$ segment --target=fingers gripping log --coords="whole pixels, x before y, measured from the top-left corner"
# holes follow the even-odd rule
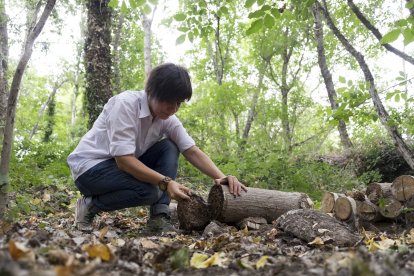
[[[230,193],[227,185],[216,185],[211,188],[208,199],[211,217],[225,223],[236,223],[247,217],[263,217],[269,223],[276,219],[285,212],[296,209],[306,209],[313,208],[313,202],[306,194],[295,192],[284,192],[273,190],[254,188],[248,188],[247,192],[242,191],[241,196],[235,197]]]

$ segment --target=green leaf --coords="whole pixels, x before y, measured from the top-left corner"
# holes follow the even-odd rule
[[[400,27],[404,27],[408,25],[408,21],[405,19],[401,19],[395,22],[395,26]]]
[[[263,5],[261,9],[262,11],[266,11],[271,9],[270,5]]]
[[[280,12],[278,8],[274,7],[270,10],[270,13],[276,18],[280,18]]]
[[[186,19],[186,15],[183,13],[179,13],[175,15],[174,18],[176,21],[184,21]]]
[[[132,9],[137,9],[138,7],[138,5],[136,1],[134,0],[130,0],[129,2]]]
[[[262,17],[265,13],[265,12],[261,10],[258,10],[254,12],[249,14],[248,17],[249,18],[257,18]]]
[[[194,41],[194,33],[193,32],[189,32],[188,35],[189,41],[192,42]]]
[[[394,98],[395,102],[397,102],[397,104],[400,100],[400,94],[396,94]]]
[[[223,15],[224,14],[229,14],[228,8],[224,6],[222,6],[218,11],[219,16]]]
[[[189,28],[185,26],[181,26],[177,28],[177,29],[182,32],[186,32],[190,29]]]
[[[405,100],[407,100],[407,93],[401,93],[401,98]]]
[[[181,44],[185,41],[186,35],[187,34],[183,34],[179,36],[176,40],[176,45]]]
[[[394,29],[396,30],[393,30],[384,35],[380,41],[381,44],[385,44],[390,43],[398,39],[398,38],[401,33],[402,32],[398,29]]]
[[[346,83],[346,81],[345,77],[341,76],[339,76],[339,82],[342,83]]]
[[[257,1],[255,0],[247,0],[245,3],[245,8],[249,8],[253,6],[253,4]]]
[[[158,0],[148,0],[151,4],[156,5],[158,4]]]
[[[119,1],[117,0],[111,0],[108,5],[110,7],[114,9],[118,7],[119,3]]]
[[[414,34],[412,30],[410,29],[405,29],[402,34],[403,34],[404,40],[404,44],[405,46],[409,44],[414,41]]]
[[[124,0],[121,5],[121,13],[126,14],[128,13],[128,9]]]
[[[261,29],[263,25],[263,20],[261,19],[257,19],[259,20],[254,21],[251,25],[249,29],[246,32],[246,34],[249,35],[257,32]]]
[[[264,0],[257,0],[257,4],[260,6],[264,4]]]
[[[405,8],[410,9],[414,7],[414,1],[409,1],[405,4]]]
[[[146,14],[150,14],[152,10],[150,6],[147,4],[145,4],[143,8],[143,12]]]
[[[264,18],[264,25],[268,28],[272,28],[274,26],[275,22],[274,18],[269,14],[266,14]]]

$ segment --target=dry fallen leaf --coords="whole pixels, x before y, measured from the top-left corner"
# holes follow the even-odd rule
[[[312,241],[307,244],[311,245],[324,245],[324,241],[319,237],[314,237],[316,238]]]
[[[109,230],[109,226],[106,226],[100,230],[99,233],[99,239],[102,240],[105,236]]]
[[[10,255],[13,259],[14,260],[24,260],[35,261],[35,255],[33,251],[23,245],[22,243],[16,242],[14,240],[10,240],[9,243],[9,251]]]
[[[256,269],[259,269],[265,266],[267,262],[269,256],[263,255],[265,256],[261,256],[259,260],[256,263]]]
[[[204,261],[208,259],[209,256],[205,254],[198,253],[194,253],[192,257],[191,256],[190,265],[191,267],[200,268],[205,268],[208,266],[205,266]]]
[[[146,239],[141,239],[140,242],[143,248],[146,249],[156,249],[160,247],[161,246],[157,244],[150,240]]]
[[[85,250],[91,258],[95,258],[98,257],[104,261],[109,261],[112,257],[112,255],[108,246],[104,244],[98,244],[92,245],[88,244],[90,245],[85,245],[83,248],[84,252]]]

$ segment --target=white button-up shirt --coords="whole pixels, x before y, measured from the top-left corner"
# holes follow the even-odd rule
[[[71,170],[73,178],[75,179],[95,165],[105,160],[118,156],[133,154],[138,158],[144,153],[153,145],[164,137],[171,139],[177,145],[180,152],[184,151],[195,145],[194,141],[189,135],[178,118],[174,115],[165,120],[152,117],[147,100],[147,94],[143,91],[126,91],[111,98],[107,103],[93,126],[83,137],[73,152],[68,156],[67,161]]]

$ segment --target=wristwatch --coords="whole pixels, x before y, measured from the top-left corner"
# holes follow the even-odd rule
[[[165,191],[167,190],[168,185],[170,181],[171,181],[173,180],[169,177],[167,176],[163,178],[158,184],[160,190]]]

